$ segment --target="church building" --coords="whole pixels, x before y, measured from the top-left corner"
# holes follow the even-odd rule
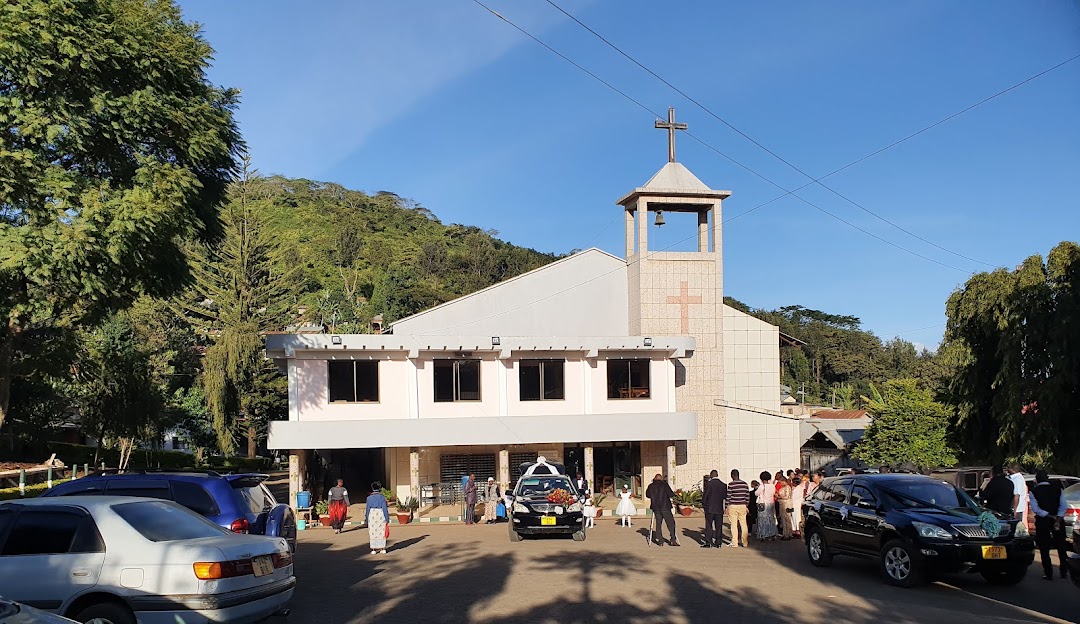
[[[415,496],[428,503],[471,471],[482,481],[492,476],[506,487],[516,476],[512,468],[542,455],[583,473],[596,491],[616,492],[626,483],[638,497],[657,472],[678,488],[694,487],[714,468],[724,476],[736,467],[747,481],[761,473],[799,466],[799,420],[781,413],[779,328],[723,304],[722,203],[732,192],[712,189],[674,159],[674,132],[683,128],[670,113],[668,121],[656,124],[669,132],[669,161],[645,184],[626,193],[616,203],[625,216],[625,257],[590,249],[393,323],[386,332],[371,335],[289,334],[267,336],[265,353],[288,372],[289,419],[270,424],[269,448],[289,451],[293,505],[312,450],[345,480],[380,479],[400,498]],[[671,212],[696,214],[695,251],[649,251],[649,226]]]

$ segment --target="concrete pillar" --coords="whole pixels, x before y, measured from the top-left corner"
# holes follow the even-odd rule
[[[503,448],[499,450],[498,457],[498,477],[501,489],[505,492],[509,487],[510,479],[509,453],[508,449]]]
[[[635,248],[634,213],[628,209],[624,209],[625,231],[625,258],[628,259],[634,254]]]
[[[666,469],[667,473],[666,477],[670,485],[675,488],[677,483],[676,476],[676,464],[677,460],[676,447],[673,443],[666,446]]]
[[[297,494],[302,488],[301,482],[302,478],[300,470],[300,454],[303,451],[290,450],[289,455],[289,505],[293,510],[297,510]]]
[[[420,492],[420,456],[418,448],[414,447],[410,449],[409,461],[410,471],[410,496],[419,500]]]
[[[722,253],[722,225],[723,221],[722,214],[722,202],[718,200],[713,203],[713,206],[710,211],[712,214],[712,253]]]
[[[590,446],[584,447],[584,460],[585,468],[584,477],[589,484],[593,492],[597,492],[597,486],[594,479],[594,449]]]
[[[642,198],[638,198],[635,214],[636,215],[637,235],[637,253],[639,262],[643,261],[648,250],[648,203]]]
[[[708,221],[709,211],[705,210],[701,210],[697,213],[698,219],[698,237],[697,252],[709,252],[709,232]]]

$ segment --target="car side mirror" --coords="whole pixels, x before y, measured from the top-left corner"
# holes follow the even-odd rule
[[[861,500],[857,502],[857,507],[862,509],[877,510],[877,505],[872,501]]]

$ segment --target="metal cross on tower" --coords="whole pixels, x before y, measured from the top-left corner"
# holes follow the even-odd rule
[[[668,114],[668,118],[666,122],[659,120],[655,121],[654,127],[658,129],[666,129],[668,132],[668,154],[669,162],[676,162],[675,151],[675,134],[676,130],[687,130],[688,126],[686,123],[675,123],[675,112],[674,107],[669,107]]]

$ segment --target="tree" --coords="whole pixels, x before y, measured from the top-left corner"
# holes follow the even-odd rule
[[[249,190],[257,176],[245,165],[243,178],[233,189],[231,200],[222,210],[224,235],[219,246],[197,250],[193,267],[196,282],[184,308],[192,319],[203,328],[210,342],[205,354],[201,378],[220,452],[232,456],[236,447],[234,435],[238,419],[256,418],[266,398],[259,393],[267,391],[278,392],[279,388],[257,382],[265,370],[266,363],[262,355],[264,332],[278,328],[289,306],[288,287],[291,269],[282,266],[280,249],[257,204],[249,200]],[[250,438],[258,435],[258,429],[248,427],[247,432]],[[249,439],[249,454],[256,444]],[[281,393],[279,399],[285,401],[285,394]]]
[[[960,408],[957,430],[969,457],[974,460],[1000,462],[1007,459],[1026,461],[1065,471],[1080,469],[1080,350],[1080,245],[1065,241],[1053,249],[1045,261],[1038,255],[1028,258],[1015,271],[1002,270],[974,275],[948,299],[946,345],[955,350],[956,374],[948,392]]]
[[[865,399],[867,408],[874,417],[864,436],[852,453],[854,457],[872,465],[887,464],[892,465],[909,463],[919,467],[951,466],[957,462],[955,452],[949,441],[948,426],[951,413],[948,407],[935,401],[930,391],[919,387],[916,379],[894,379],[884,383],[881,394],[872,386],[873,398]]]
[[[161,296],[173,292],[187,277],[183,240],[214,233],[217,206],[235,172],[235,157],[242,144],[232,113],[238,101],[237,91],[211,86],[204,74],[213,53],[195,25],[184,22],[179,9],[169,0],[10,0],[0,12],[0,190],[0,427],[8,415],[13,363],[30,335],[44,327],[92,324],[143,294]]]

